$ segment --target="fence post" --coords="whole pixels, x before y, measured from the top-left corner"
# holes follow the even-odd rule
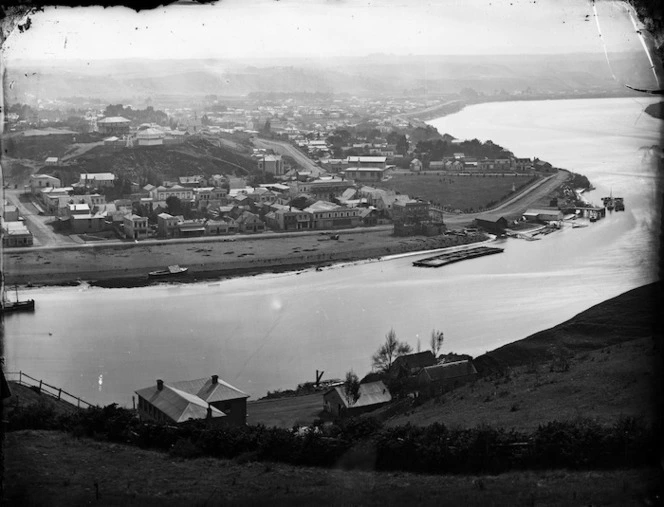
[[[19,371],[19,384],[22,384],[22,371]]]
[[[40,380],[39,387],[39,392],[41,393],[42,388],[42,384],[43,380]]]
[[[80,408],[80,400],[81,402],[80,398],[77,398],[77,407]]]
[[[60,388],[58,392],[58,400],[60,400],[61,396],[62,388]]]

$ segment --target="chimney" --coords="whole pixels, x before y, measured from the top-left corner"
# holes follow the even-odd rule
[[[219,379],[218,375],[213,375],[211,376],[212,384],[217,384],[218,382],[218,377]]]
[[[159,391],[163,390],[163,380],[159,379],[157,381],[157,388]]]

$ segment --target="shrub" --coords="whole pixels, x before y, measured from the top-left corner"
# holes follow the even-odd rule
[[[54,408],[46,403],[41,402],[32,406],[15,408],[8,418],[7,431],[14,431],[27,429],[40,430],[47,430],[56,429],[59,425]]]
[[[173,446],[169,451],[169,455],[173,457],[177,457],[185,459],[191,459],[201,457],[203,454],[202,450],[196,445],[188,438],[179,438]]]

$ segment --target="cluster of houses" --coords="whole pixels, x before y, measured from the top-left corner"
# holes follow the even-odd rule
[[[426,351],[397,357],[387,372],[385,380],[362,383],[354,396],[347,393],[343,382],[333,385],[323,393],[323,410],[333,417],[356,416],[382,407],[390,403],[394,397],[386,385],[392,382],[400,382],[399,395],[436,396],[473,381],[477,378],[477,371],[471,359],[446,361],[442,358],[436,358],[432,352]],[[217,374],[207,377],[191,380],[168,382],[159,379],[152,385],[136,391],[138,415],[144,420],[173,424],[177,424],[192,420],[204,420],[212,427],[225,425],[244,426],[247,422],[247,394],[223,380]]]
[[[420,172],[424,170],[433,171],[444,171],[456,173],[471,173],[475,172],[494,173],[519,172],[530,172],[534,171],[545,172],[549,172],[553,170],[552,165],[538,159],[520,158],[511,156],[499,158],[486,158],[468,157],[464,153],[459,152],[450,157],[443,157],[439,160],[433,160],[425,164],[415,157],[410,163],[410,169],[414,172]]]
[[[179,177],[177,181],[166,181],[158,186],[148,184],[141,188],[132,183],[132,193],[128,198],[107,202],[103,189],[115,186],[117,178],[113,173],[81,173],[78,183],[63,187],[59,178],[46,174],[33,174],[26,188],[41,213],[56,217],[60,230],[78,234],[92,234],[113,230],[130,239],[139,240],[151,237],[171,238],[263,232],[269,229],[277,231],[321,230],[370,226],[393,220],[398,235],[422,233],[420,223],[437,224],[434,228],[428,227],[429,234],[441,233],[442,211],[434,208],[428,203],[388,190],[377,188],[364,184],[381,178],[386,168],[385,157],[348,157],[347,163],[354,164],[339,175],[326,176],[314,179],[309,174],[295,172],[292,178],[279,183],[268,183],[253,187],[247,185],[244,179],[217,175],[209,177],[198,175]],[[280,172],[281,156],[265,155],[260,158],[265,171]],[[169,203],[175,197],[183,209],[196,210],[200,219],[185,219],[185,213],[173,213]]]
[[[390,403],[394,397],[385,383],[400,383],[400,395],[407,395],[433,397],[450,391],[477,379],[478,373],[471,359],[448,361],[442,357],[438,358],[430,351],[425,351],[400,356],[396,358],[386,373],[386,379],[360,384],[357,396],[352,396],[347,392],[343,384],[332,387],[323,394],[324,411],[335,417],[354,416],[377,409]]]

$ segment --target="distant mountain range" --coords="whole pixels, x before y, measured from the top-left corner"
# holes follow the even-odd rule
[[[360,95],[429,95],[457,93],[465,88],[488,94],[504,91],[509,93],[529,89],[541,92],[559,93],[588,90],[619,91],[626,85],[646,84],[652,76],[648,62],[643,53],[620,53],[611,55],[611,69],[603,53],[593,54],[499,56],[399,56],[377,55],[353,58],[231,61],[195,59],[185,60],[104,60],[60,63],[56,62],[17,60],[8,64],[5,83],[13,83],[6,96],[7,102],[29,102],[29,98],[52,99],[76,96],[102,99],[111,102],[135,98],[166,96],[200,96],[212,94],[220,96],[243,96],[252,92],[275,92],[344,93]]]

